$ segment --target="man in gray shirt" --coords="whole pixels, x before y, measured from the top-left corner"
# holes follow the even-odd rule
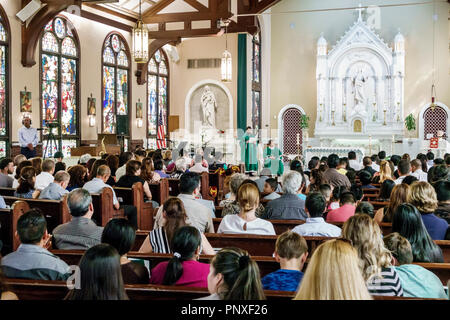
[[[54,181],[55,182],[50,183],[40,194],[38,199],[59,200],[66,194],[69,193],[66,189],[70,180],[70,176],[67,172],[63,171],[59,171],[55,174]]]
[[[66,280],[70,275],[70,270],[68,265],[62,260],[47,250],[51,243],[51,236],[47,231],[47,224],[45,218],[39,209],[31,209],[19,218],[17,224],[17,231],[21,244],[16,251],[5,256],[1,261],[1,268],[5,276],[9,278],[16,278],[40,280]]]
[[[282,186],[283,192],[284,194],[279,198],[271,201],[267,204],[265,212],[261,218],[268,219],[276,219],[291,220],[289,219],[305,220],[309,217],[305,211],[305,201],[300,199],[298,195],[300,193],[304,183],[302,176],[298,171],[291,171],[283,177]]]
[[[0,187],[2,187],[11,188],[14,180],[11,176],[8,175],[13,174],[14,166],[12,159],[8,158],[3,158],[0,162]]]
[[[55,246],[59,249],[66,250],[84,250],[101,243],[101,236],[103,231],[103,227],[99,227],[91,219],[94,212],[94,208],[92,202],[92,198],[89,192],[84,189],[78,188],[69,193],[67,198],[67,202],[72,218],[70,222],[60,225],[53,230],[53,234],[55,242]]]

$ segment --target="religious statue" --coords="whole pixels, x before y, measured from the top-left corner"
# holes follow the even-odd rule
[[[359,69],[359,70],[356,76],[354,77],[353,82],[354,91],[355,99],[355,106],[353,114],[354,113],[364,113],[365,111],[366,104],[365,85],[367,78],[363,73],[363,69]]]
[[[216,99],[213,92],[211,90],[209,86],[205,86],[205,89],[201,97],[201,103],[203,114],[203,125],[207,127],[216,128],[215,113],[217,109],[217,104]]]

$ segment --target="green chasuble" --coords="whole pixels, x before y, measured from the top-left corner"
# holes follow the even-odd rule
[[[282,154],[280,150],[276,147],[272,149],[268,147],[267,146],[264,152],[264,167],[270,169],[273,175],[277,174],[279,176],[283,175],[284,170],[284,166],[281,157]],[[275,159],[270,159],[271,156],[275,157]]]
[[[257,171],[258,169],[257,152],[257,148],[256,143],[252,143],[248,141],[252,138],[255,138],[256,136],[252,134],[245,133],[244,137],[245,139],[245,165],[246,171]]]

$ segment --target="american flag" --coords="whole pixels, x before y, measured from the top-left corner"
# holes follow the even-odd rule
[[[165,137],[164,124],[163,113],[161,109],[159,111],[158,123],[157,140],[157,149],[167,148],[166,147],[166,142]]]

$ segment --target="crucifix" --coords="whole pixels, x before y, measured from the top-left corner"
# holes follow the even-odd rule
[[[359,14],[358,21],[362,21],[362,11],[366,10],[364,9],[366,8],[362,8],[362,4],[360,2],[359,7],[360,8],[354,9],[359,12]]]

